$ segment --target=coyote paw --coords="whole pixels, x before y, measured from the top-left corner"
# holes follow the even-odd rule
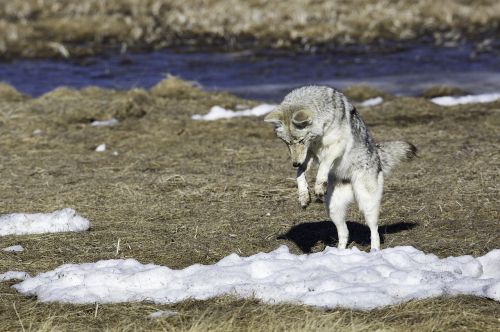
[[[315,195],[317,200],[319,201],[323,201],[325,195],[327,190],[327,182],[323,182],[319,183],[316,183],[315,186]]]
[[[310,196],[309,191],[302,191],[304,192],[299,192],[299,201],[301,205],[302,208],[305,209],[307,208],[311,201],[311,200]]]

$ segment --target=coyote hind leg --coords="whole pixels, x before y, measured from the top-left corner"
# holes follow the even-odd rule
[[[365,216],[365,220],[370,230],[371,248],[376,250],[380,249],[380,237],[378,231],[378,222],[381,202],[383,191],[383,175],[381,171],[377,174],[372,174],[366,173],[356,177],[356,179],[353,183],[353,187],[358,206]]]
[[[349,232],[345,220],[346,211],[349,205],[353,200],[353,191],[351,183],[345,182],[333,182],[329,187],[325,199],[325,204],[327,211],[337,230],[338,236],[338,248],[345,249],[347,245]]]

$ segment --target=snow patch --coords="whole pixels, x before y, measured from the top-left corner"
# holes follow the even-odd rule
[[[30,278],[29,274],[25,272],[17,271],[7,271],[7,272],[0,274],[0,282],[7,281],[15,279],[21,280],[25,280],[29,278]]]
[[[13,245],[15,246],[10,246],[6,248],[3,249],[3,251],[8,252],[20,252],[24,251],[24,248],[20,245]]]
[[[266,114],[272,111],[277,105],[262,104],[253,108],[240,111],[235,111],[223,108],[219,106],[213,106],[208,113],[204,115],[196,114],[192,116],[192,120],[198,120],[211,121],[215,120],[247,116],[261,116]]]
[[[106,149],[106,144],[103,143],[103,144],[98,145],[95,150],[97,152],[104,152]]]
[[[384,99],[383,98],[379,96],[380,97],[376,97],[368,99],[360,103],[360,106],[365,107],[373,106],[378,105],[382,103],[383,103]]]
[[[500,99],[500,93],[487,93],[489,94],[468,95],[455,97],[451,96],[447,96],[432,98],[431,101],[436,104],[444,106],[450,106],[462,104],[479,103],[487,103],[495,101]]]
[[[390,248],[367,253],[354,248],[344,250],[328,247],[322,252],[305,255],[291,254],[285,245],[269,253],[259,253],[249,257],[241,257],[234,253],[211,265],[195,264],[179,271],[152,264],[142,264],[133,259],[107,260],[82,264],[66,264],[12,286],[24,295],[35,295],[42,302],[93,303],[104,303],[149,301],[160,304],[170,304],[191,298],[202,300],[225,294],[231,294],[242,297],[255,297],[269,303],[291,302],[327,308],[341,307],[367,310],[411,300],[447,295],[470,294],[500,300],[500,250],[495,250],[479,258],[468,256],[450,257],[442,259],[409,246]]]
[[[106,120],[94,120],[91,124],[92,127],[99,127],[114,126],[119,124],[119,122],[117,119],[113,118]]]
[[[148,317],[150,319],[155,319],[159,318],[168,317],[174,316],[178,314],[178,312],[169,310],[165,310],[163,311],[159,311],[149,314]]]
[[[51,213],[37,213],[31,214],[21,213],[17,213],[0,216],[0,236],[13,235],[11,234],[20,235],[33,234],[83,231],[88,230],[90,226],[90,222],[86,219],[76,214],[75,210],[69,208],[65,208]]]

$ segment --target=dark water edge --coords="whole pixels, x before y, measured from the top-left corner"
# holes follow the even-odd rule
[[[149,52],[106,55],[79,59],[58,60],[50,59],[22,59],[0,63],[0,80],[9,83],[22,92],[35,97],[61,86],[80,88],[87,86],[97,86],[116,89],[128,89],[134,87],[149,88],[169,74],[197,82],[207,90],[220,90],[232,92],[242,97],[270,101],[279,101],[286,92],[295,87],[310,84],[325,84],[340,88],[356,84],[367,84],[396,95],[418,95],[429,86],[443,84],[459,87],[471,93],[500,92],[500,58],[498,49],[477,54],[472,45],[464,44],[448,48],[422,44],[409,45],[378,50],[359,48],[341,49],[318,54],[306,53],[294,53],[270,50],[231,52],[233,53],[192,51],[185,52],[166,49]]]

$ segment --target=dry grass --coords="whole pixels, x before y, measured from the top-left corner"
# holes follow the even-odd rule
[[[445,85],[435,85],[437,86],[432,86],[426,89],[422,92],[422,96],[426,98],[431,98],[445,96],[460,96],[467,95],[468,93],[462,89],[453,86]]]
[[[452,299],[435,299],[408,303],[384,309],[367,312],[356,312],[345,310],[334,310],[328,311],[307,307],[292,305],[283,305],[269,306],[250,300],[239,300],[225,297],[207,301],[187,301],[177,305],[167,306],[140,303],[111,305],[100,305],[96,312],[96,305],[70,305],[37,303],[28,299],[13,299],[15,295],[11,295],[10,291],[6,295],[10,301],[4,300],[0,305],[5,316],[9,318],[0,324],[3,331],[20,330],[22,324],[26,330],[39,331],[69,331],[92,330],[129,331],[139,330],[150,331],[329,331],[343,330],[362,331],[494,331],[498,324],[498,304],[491,301],[469,297],[459,297]],[[147,319],[147,315],[158,310],[172,310],[178,312],[175,316],[153,320]],[[18,318],[13,307],[15,302]]]
[[[123,92],[92,88],[82,90],[58,89],[36,99],[0,102],[0,213],[27,211],[49,211],[70,206],[93,222],[90,232],[0,237],[0,248],[20,243],[26,250],[17,254],[0,252],[0,271],[17,270],[39,273],[69,262],[79,263],[107,259],[133,257],[144,263],[150,262],[180,268],[196,263],[212,263],[233,252],[245,255],[272,250],[281,244],[287,244],[293,252],[321,250],[327,244],[334,245],[336,234],[331,223],[327,222],[323,206],[316,203],[304,212],[297,203],[293,171],[285,148],[260,118],[244,118],[212,122],[194,122],[189,117],[195,113],[206,113],[215,104],[231,107],[248,102],[226,94],[210,94],[170,77],[150,91],[132,90]],[[500,103],[443,108],[420,98],[394,98],[379,106],[362,110],[362,114],[377,140],[406,138],[420,147],[420,158],[402,166],[387,180],[381,220],[381,231],[384,235],[384,246],[411,245],[440,256],[469,254],[477,256],[500,247],[499,206],[499,152]],[[471,297],[442,298],[408,303],[369,312],[342,310],[327,311],[296,305],[264,305],[254,301],[223,297],[207,301],[188,301],[170,306],[143,303],[102,305],[97,309],[92,305],[43,304],[19,295],[5,283],[0,283],[0,330],[45,330],[267,330],[332,330],[336,329],[406,331],[439,330],[498,331],[500,304],[490,300]],[[349,217],[353,245],[368,249],[368,233],[357,211],[352,210]],[[106,119],[112,116],[120,117],[121,123],[117,127],[95,128],[88,124],[93,119]],[[178,315],[153,321],[145,319],[150,312],[166,308],[177,311]],[[100,143],[108,144],[108,151],[98,154],[94,149]],[[118,255],[116,245],[119,238],[121,245]]]
[[[24,95],[11,86],[5,83],[1,82],[0,83],[0,99],[4,101],[8,101],[12,102],[21,101],[28,99],[29,97]]]
[[[357,85],[352,85],[347,87],[343,89],[343,93],[352,101],[362,102],[368,99],[378,97],[383,97],[385,101],[392,99],[392,96],[388,94],[381,90],[375,88],[368,85],[362,84]]]
[[[134,49],[157,48],[175,45],[235,48],[250,47],[269,47],[311,49],[318,46],[334,47],[338,45],[393,40],[401,41],[422,38],[432,39],[438,44],[455,44],[466,38],[479,38],[491,36],[478,44],[480,49],[488,49],[500,29],[500,3],[494,0],[459,1],[451,0],[436,1],[430,0],[355,0],[349,1],[303,0],[281,1],[252,0],[248,1],[238,0],[90,0],[78,2],[67,0],[13,0],[0,2],[0,54],[4,57],[68,56],[98,53],[108,46]]]

